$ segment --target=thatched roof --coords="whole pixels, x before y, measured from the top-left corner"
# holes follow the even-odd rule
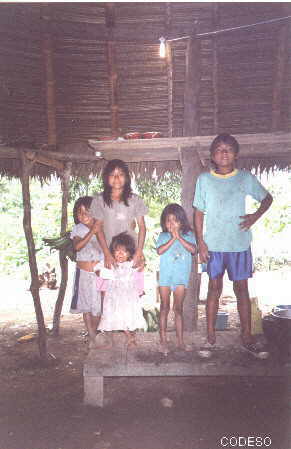
[[[188,38],[195,31],[200,46],[196,128],[198,136],[214,136],[222,131],[236,135],[285,132],[291,132],[291,20],[285,17],[291,16],[291,6],[287,3],[239,3],[184,2],[122,3],[54,3],[48,4],[26,3],[2,3],[0,18],[0,85],[2,149],[11,149],[10,157],[0,156],[0,172],[18,176],[19,172],[19,161],[12,153],[17,147],[73,154],[94,155],[87,141],[108,136],[115,136],[135,131],[139,132],[158,131],[166,138],[180,138],[184,136],[186,67]],[[259,156],[250,158],[247,166],[290,167],[291,159],[283,145],[268,151],[263,163]],[[73,173],[80,174],[99,171],[105,161],[73,162]],[[159,39],[162,35],[168,39],[170,50],[167,60],[159,57]],[[56,170],[47,165],[35,164],[35,173],[43,178]],[[164,160],[156,163],[162,173],[166,168],[177,169],[178,163]],[[139,171],[141,162],[134,167]]]

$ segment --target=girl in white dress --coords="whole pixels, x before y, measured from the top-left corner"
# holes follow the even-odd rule
[[[108,279],[102,287],[105,291],[103,307],[103,312],[99,326],[99,330],[104,331],[124,331],[127,337],[129,345],[136,345],[135,331],[138,329],[146,329],[147,325],[144,318],[140,298],[143,292],[142,278],[138,274],[137,268],[133,268],[133,257],[135,253],[135,243],[133,238],[124,231],[113,238],[109,249],[114,259],[115,265],[110,269],[105,268],[102,262],[96,265],[95,270],[100,270],[100,277]]]

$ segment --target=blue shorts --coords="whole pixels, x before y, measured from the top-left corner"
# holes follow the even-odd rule
[[[210,258],[207,264],[207,268],[206,270],[208,274],[210,279],[215,279],[219,277],[224,275],[225,269],[228,274],[229,280],[233,281],[244,280],[252,277],[253,268],[252,257],[251,249],[249,248],[248,250],[240,252],[215,252],[209,251]]]

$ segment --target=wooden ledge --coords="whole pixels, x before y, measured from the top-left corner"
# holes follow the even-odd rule
[[[209,147],[215,136],[196,136],[194,137],[182,137],[124,140],[101,141],[92,139],[88,140],[89,145],[97,152],[98,156],[108,160],[115,159],[121,159],[127,162],[158,161],[175,161],[180,160],[180,152],[182,148],[192,149],[198,151],[201,159],[209,159]],[[240,157],[279,158],[289,158],[291,164],[291,133],[281,133],[247,134],[234,135],[237,139],[240,145]]]

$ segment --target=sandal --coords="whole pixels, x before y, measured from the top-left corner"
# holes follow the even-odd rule
[[[189,344],[185,344],[181,346],[177,346],[176,348],[178,351],[191,352],[193,351],[193,346]]]
[[[261,348],[258,346],[252,343],[247,343],[249,344],[244,344],[242,345],[242,349],[250,354],[255,358],[263,360],[268,358],[269,357],[269,353],[265,348]]]

